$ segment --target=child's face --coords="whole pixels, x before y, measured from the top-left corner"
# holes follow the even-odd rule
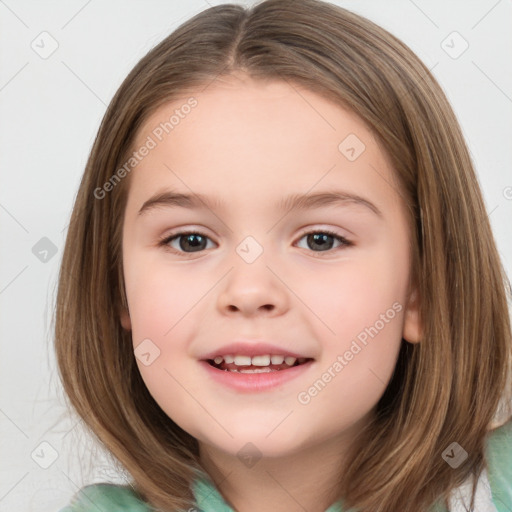
[[[391,378],[403,337],[414,343],[420,335],[416,303],[407,303],[410,272],[409,236],[405,207],[397,190],[390,165],[361,119],[311,92],[279,81],[266,85],[247,80],[212,83],[205,91],[194,94],[197,105],[185,108],[188,97],[158,109],[138,134],[135,150],[145,145],[150,149],[132,171],[123,232],[124,275],[130,315],[122,314],[122,326],[132,330],[133,341],[138,367],[151,394],[171,419],[199,440],[203,450],[234,455],[250,441],[263,455],[278,456],[349,440],[368,419]],[[202,360],[206,355],[236,340],[261,340],[315,360],[290,380],[268,390],[242,392],[211,378],[211,370]],[[380,215],[364,204],[345,202],[294,210],[281,209],[280,204],[288,195],[337,191],[359,194],[378,208]],[[200,194],[224,204],[214,209],[164,205],[138,212],[153,195],[170,190],[186,194]],[[200,232],[201,236],[175,238],[164,247],[159,241],[179,231]],[[345,247],[335,238],[323,235],[327,229],[353,243]],[[167,134],[160,124],[167,122],[174,112],[173,127]]]

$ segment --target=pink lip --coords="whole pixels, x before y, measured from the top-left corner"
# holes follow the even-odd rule
[[[199,359],[204,360],[213,360],[216,356],[235,355],[255,356],[260,355],[278,355],[289,356],[297,358],[308,358],[311,356],[302,355],[285,349],[278,346],[262,342],[257,343],[240,340],[220,347],[206,354]]]
[[[245,373],[239,373],[221,370],[211,365],[206,361],[200,361],[210,377],[217,382],[233,389],[239,392],[250,393],[266,391],[279,386],[308,371],[315,360],[309,360],[303,364],[289,368],[289,369],[264,373],[255,373],[251,374]]]

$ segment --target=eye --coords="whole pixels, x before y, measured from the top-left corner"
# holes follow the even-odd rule
[[[333,245],[332,239],[339,242],[338,248],[352,246],[353,244],[352,242],[334,232],[327,230],[320,230],[316,231],[304,232],[300,239],[306,238],[306,243],[312,248],[317,247],[320,251],[314,250],[314,252],[325,252],[331,250]]]
[[[208,236],[198,231],[185,231],[172,234],[159,241],[159,245],[172,252],[189,254],[196,252],[200,252],[207,248],[206,245],[208,240],[210,240]],[[299,240],[306,238],[306,243],[312,248],[313,252],[326,252],[332,250],[333,241],[338,241],[339,245],[336,248],[353,246],[352,242],[334,232],[327,230],[317,230],[303,233]],[[173,246],[174,242],[178,242],[178,247]]]
[[[161,245],[173,251],[171,252],[180,252],[189,253],[198,252],[205,249],[206,240],[210,238],[209,237],[197,231],[189,231],[185,232],[180,232],[169,236],[160,241],[159,245]],[[178,240],[179,250],[173,247],[171,243]],[[188,250],[190,247],[192,250]]]

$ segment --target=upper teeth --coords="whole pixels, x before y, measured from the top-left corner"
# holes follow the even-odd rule
[[[244,356],[244,355],[227,355],[223,356],[219,356],[215,357],[214,362],[219,365],[223,361],[228,364],[233,363],[238,366],[248,366],[252,365],[257,366],[267,366],[272,363],[273,364],[278,365],[283,363],[283,360],[288,366],[293,366],[297,360],[297,358],[291,356],[273,355]],[[299,363],[305,362],[307,358],[298,358]]]

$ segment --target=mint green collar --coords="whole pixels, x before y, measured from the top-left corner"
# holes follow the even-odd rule
[[[193,491],[196,502],[199,508],[199,512],[236,512],[230,505],[228,505],[214,484],[210,479],[203,476],[196,479],[193,485]],[[327,509],[326,512],[343,512],[342,506],[341,502],[336,502]]]

